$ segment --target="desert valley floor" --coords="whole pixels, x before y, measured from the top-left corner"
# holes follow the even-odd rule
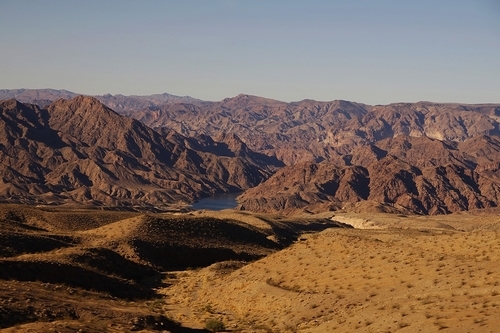
[[[369,214],[334,212],[287,217],[229,210],[152,214],[95,210],[40,208],[16,205],[0,205],[0,331],[5,332],[205,332],[208,321],[223,323],[228,332],[497,332],[500,324],[500,242],[500,209],[491,209],[438,216],[425,216],[377,213]]]

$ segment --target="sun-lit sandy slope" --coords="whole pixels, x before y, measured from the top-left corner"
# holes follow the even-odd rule
[[[370,226],[379,229],[328,229],[320,233],[307,235],[288,248],[240,268],[218,264],[196,271],[178,272],[178,282],[160,291],[166,296],[166,314],[190,327],[202,327],[208,318],[222,319],[228,329],[243,332],[356,332],[498,332],[500,325],[500,216],[498,212],[468,213],[434,217],[420,217],[388,215],[369,215],[340,214],[335,217],[341,220],[362,221],[365,227]]]
[[[212,217],[224,219],[231,219],[242,222],[247,224],[252,225],[263,230],[269,230],[273,227],[259,214],[244,211],[240,211],[229,209],[226,210],[216,211],[208,210],[204,210],[194,211],[193,215],[197,216]],[[278,216],[274,216],[273,222],[276,222]],[[332,215],[331,213],[328,217]]]

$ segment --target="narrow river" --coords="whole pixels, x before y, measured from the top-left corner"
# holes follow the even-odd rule
[[[218,194],[210,197],[204,198],[192,204],[192,208],[196,210],[206,209],[209,210],[219,210],[235,208],[237,205],[236,197],[243,192],[237,192],[235,193],[230,193]]]

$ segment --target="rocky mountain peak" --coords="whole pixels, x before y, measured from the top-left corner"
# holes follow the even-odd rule
[[[62,110],[71,111],[77,114],[84,114],[88,112],[94,112],[92,113],[100,112],[117,114],[115,112],[103,104],[103,103],[93,96],[80,95],[68,100],[64,99],[59,99],[52,103],[49,107],[49,109],[54,110]]]

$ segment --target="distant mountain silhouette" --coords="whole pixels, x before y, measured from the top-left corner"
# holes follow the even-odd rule
[[[148,109],[155,109],[156,106],[175,102],[197,102],[197,99],[187,96],[179,96],[163,93],[144,96],[135,95],[129,96],[125,96],[120,94],[114,95],[109,94],[93,96],[110,108],[120,113],[133,110]],[[81,94],[65,90],[47,89],[0,89],[0,100],[5,99],[15,99],[21,102],[35,104],[43,108],[49,105],[50,103],[59,99],[71,99]]]

